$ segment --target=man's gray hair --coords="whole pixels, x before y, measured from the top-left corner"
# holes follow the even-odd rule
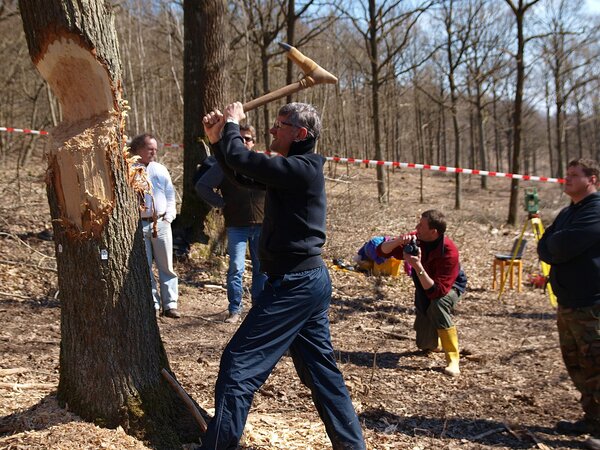
[[[278,114],[284,116],[295,126],[306,128],[309,136],[318,139],[320,135],[322,125],[321,124],[321,120],[318,111],[310,104],[295,102],[284,105],[279,111]]]

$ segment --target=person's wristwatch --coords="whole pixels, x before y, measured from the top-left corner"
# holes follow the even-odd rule
[[[417,272],[417,274],[419,277],[424,274],[424,269],[421,269],[421,270]]]

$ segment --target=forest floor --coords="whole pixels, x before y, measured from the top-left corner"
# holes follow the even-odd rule
[[[505,227],[510,189],[510,179],[488,178],[488,190],[480,189],[480,177],[463,176],[462,208],[454,210],[454,175],[409,170],[390,172],[389,205],[378,205],[374,168],[334,165],[326,167],[328,199],[328,240],[323,252],[334,282],[330,314],[332,338],[336,355],[361,421],[368,449],[471,449],[582,448],[583,439],[559,435],[553,427],[559,419],[576,420],[581,413],[577,395],[561,360],[553,308],[546,293],[525,284],[522,293],[508,289],[499,300],[498,290],[491,290],[493,254],[509,251],[525,220],[520,193],[519,212],[521,223],[516,227]],[[55,394],[59,377],[60,310],[53,242],[44,239],[50,227],[41,158],[18,172],[10,160],[0,167],[0,433],[0,449],[143,449],[148,447],[118,429],[106,429],[90,424],[58,405]],[[333,268],[333,258],[349,262],[363,242],[375,235],[393,235],[413,230],[421,212],[432,207],[444,210],[450,223],[447,235],[457,243],[469,281],[468,290],[459,303],[455,316],[462,352],[460,377],[450,378],[443,374],[444,354],[423,355],[416,351],[413,328],[413,286],[404,273],[397,277],[375,276]],[[221,351],[238,325],[226,324],[225,258],[202,261],[198,243],[188,261],[179,261],[181,320],[157,319],[172,369],[188,393],[210,412]],[[242,443],[244,449],[326,449],[331,447],[307,389],[300,383],[290,358],[285,355],[254,399]],[[567,200],[557,184],[522,182],[521,187],[539,187],[541,217],[547,226]],[[528,228],[524,275],[539,272],[534,239]],[[165,160],[176,180],[180,179],[176,158]]]

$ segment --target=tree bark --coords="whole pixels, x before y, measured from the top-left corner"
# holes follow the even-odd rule
[[[183,237],[187,243],[199,242],[208,243],[208,236],[203,230],[210,207],[196,195],[193,184],[193,179],[197,166],[207,155],[207,148],[202,140],[204,133],[201,120],[204,115],[215,108],[225,107],[227,40],[222,36],[226,27],[225,20],[226,6],[224,0],[206,0],[200,1],[184,0],[184,169],[182,202],[180,212],[173,225],[175,235]]]
[[[125,140],[120,58],[112,15],[103,2],[56,0],[21,0],[19,4],[31,58],[59,101],[63,111],[63,121],[53,130],[48,147],[47,192],[53,224],[61,305],[61,331],[59,400],[85,419],[109,427],[121,426],[129,433],[150,442],[157,448],[175,448],[181,441],[196,439],[200,432],[185,412],[185,407],[162,379],[160,372],[168,363],[155,318],[136,196],[130,185],[129,166],[124,154]]]
[[[524,57],[526,40],[524,34],[524,20],[526,12],[540,0],[531,0],[528,4],[521,0],[516,4],[512,0],[505,0],[511,9],[515,17],[517,30],[516,79],[515,95],[513,115],[513,145],[512,166],[510,170],[514,173],[520,173],[521,149],[522,114],[523,104],[523,97],[525,77],[525,62]],[[519,199],[519,179],[511,179],[511,191],[509,203],[509,211],[507,222],[510,225],[516,225]]]
[[[451,28],[452,24],[452,18],[451,13],[452,3],[450,3],[450,14],[446,19],[446,28],[447,34],[446,49],[448,61],[448,71],[447,75],[450,91],[450,96],[451,104],[450,108],[452,119],[452,123],[454,135],[454,162],[456,168],[461,167],[461,161],[460,128],[458,122],[458,97],[457,88],[455,80],[455,68],[458,63],[455,59],[453,53],[453,33]],[[458,210],[462,207],[462,179],[460,173],[455,173],[455,201],[454,208]]]
[[[380,88],[379,73],[378,37],[376,20],[377,20],[375,0],[369,0],[369,46],[371,62],[370,64],[371,70],[371,97],[372,106],[375,155],[376,160],[383,160],[383,152],[381,144],[381,136],[379,106],[379,92]],[[384,167],[380,165],[376,165],[376,171],[379,203],[387,203],[386,186],[384,178]]]

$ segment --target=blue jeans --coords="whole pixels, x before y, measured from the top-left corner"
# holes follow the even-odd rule
[[[203,450],[236,449],[241,437],[254,394],[265,381],[285,351],[289,349],[299,378],[311,391],[313,401],[326,429],[334,450],[364,450],[365,446],[360,425],[341,373],[337,367],[329,331],[328,311],[331,295],[331,283],[326,266],[321,266],[307,271],[269,278],[254,305],[226,347],[221,358],[219,373],[215,388],[215,416],[210,422],[203,443]]]
[[[252,274],[251,297],[253,303],[263,288],[266,278],[265,274],[260,272],[260,264],[258,254],[258,250],[261,226],[259,225],[244,227],[227,227],[227,251],[229,255],[229,266],[227,274],[227,295],[229,303],[228,309],[231,314],[242,312],[242,303],[243,289],[242,282],[245,265],[246,249],[246,244],[248,241],[252,266]]]

